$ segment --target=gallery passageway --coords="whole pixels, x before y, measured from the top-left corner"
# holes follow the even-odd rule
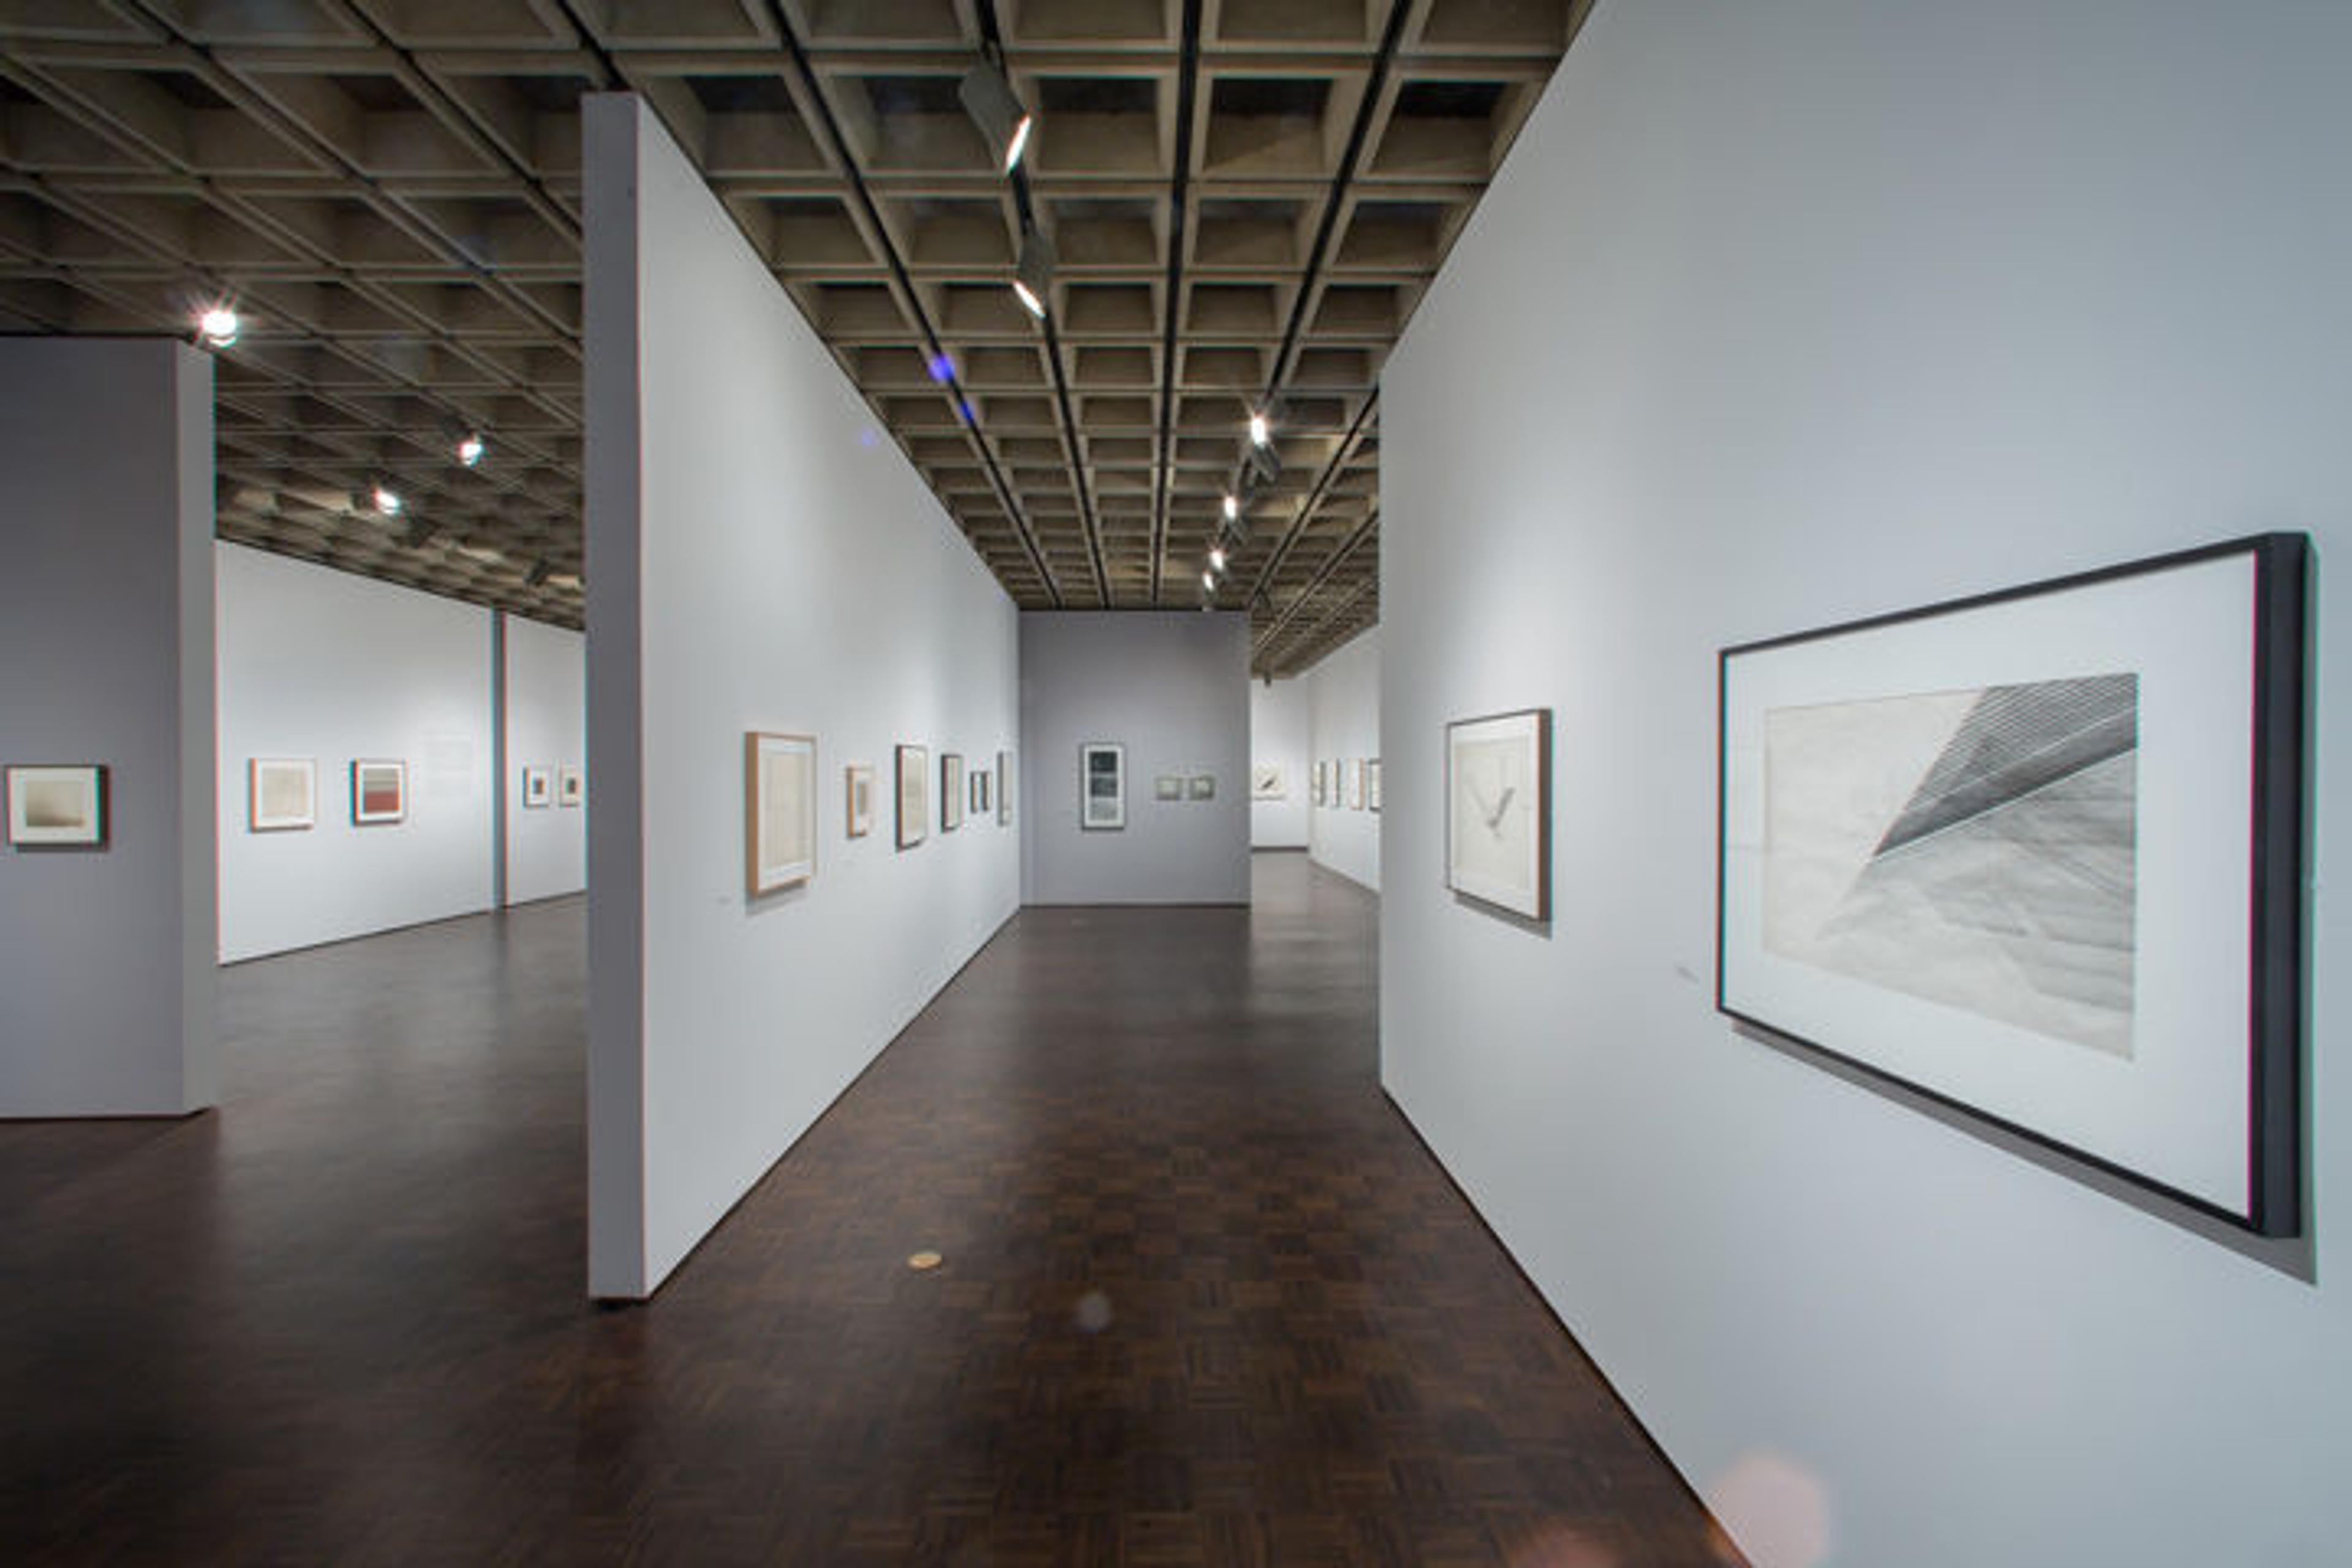
[[[582,901],[457,921],[236,967],[225,973],[226,1092],[219,1114],[180,1121],[27,1124],[0,1142],[0,1188],[22,1197],[0,1240],[0,1556],[8,1560],[1132,1563],[1719,1563],[1704,1516],[1386,1101],[1376,1080],[1374,899],[1298,854],[1257,856],[1254,908],[1024,909],[644,1309],[600,1310],[583,1303]]]

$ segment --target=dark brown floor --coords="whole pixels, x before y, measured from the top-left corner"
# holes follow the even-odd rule
[[[1630,1568],[1727,1562],[1712,1530],[1381,1096],[1376,1080],[1374,900],[1287,854],[1259,857],[1255,910],[1030,910],[1013,922],[678,1273],[650,1309],[597,1311],[583,1303],[582,906],[576,901],[432,927],[226,971],[228,1083],[222,1111],[181,1123],[0,1124],[0,1562],[1242,1564],[1406,1563]],[[930,1275],[904,1265],[919,1247],[947,1255]]]

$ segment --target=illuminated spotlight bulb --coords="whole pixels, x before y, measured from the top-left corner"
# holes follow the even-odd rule
[[[958,97],[980,130],[1004,174],[1009,175],[1018,166],[1034,127],[1034,119],[1014,90],[1005,72],[994,59],[987,59],[969,69],[959,83]]]
[[[1213,591],[1216,585],[1216,578],[1212,571],[1204,570],[1202,575],[1202,581],[1204,590]]]
[[[1013,287],[1018,300],[1033,317],[1043,320],[1048,312],[1047,300],[1057,261],[1054,245],[1036,228],[1024,225]]]
[[[381,514],[388,517],[399,515],[403,509],[403,501],[399,495],[385,485],[378,484],[373,488],[372,500],[375,510]]]
[[[1251,414],[1249,421],[1249,437],[1254,445],[1262,447],[1270,444],[1270,428],[1265,414],[1259,412]]]
[[[478,433],[468,433],[457,444],[456,450],[457,460],[466,468],[473,468],[479,464],[486,452],[486,442]]]
[[[1222,545],[1213,546],[1209,553],[1209,562],[1213,571],[1221,573],[1226,569],[1227,562],[1227,553]]]
[[[1225,521],[1231,522],[1238,521],[1240,510],[1240,502],[1235,495],[1229,493],[1223,498],[1223,514]]]
[[[199,320],[199,331],[205,342],[215,347],[226,347],[236,341],[240,329],[239,318],[235,310],[225,305],[216,305],[204,311]]]

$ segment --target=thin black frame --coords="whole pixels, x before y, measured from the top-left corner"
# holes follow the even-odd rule
[[[1444,871],[1446,888],[1457,897],[1516,919],[1541,923],[1550,919],[1552,784],[1552,715],[1549,707],[1538,707],[1473,716],[1445,722],[1444,854]],[[1453,832],[1453,732],[1456,728],[1529,716],[1537,720],[1536,749],[1538,768],[1537,837],[1537,912],[1533,915],[1460,888],[1454,882]]]
[[[2280,1238],[2302,1231],[2303,881],[2305,816],[2307,535],[2273,531],[1722,648],[1717,655],[1717,729],[1716,1010],[1866,1075],[2252,1234]],[[2242,555],[2252,555],[2255,569],[2250,854],[2248,1017],[2248,1213],[2238,1214],[2137,1171],[1739,1010],[1727,1000],[1727,825],[1729,765],[1727,729],[1731,662],[1738,657]]]

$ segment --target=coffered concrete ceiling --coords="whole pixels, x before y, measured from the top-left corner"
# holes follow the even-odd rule
[[[579,95],[625,88],[653,105],[1010,593],[1026,608],[1193,607],[1253,410],[1270,411],[1279,473],[1252,491],[1215,604],[1251,611],[1256,670],[1295,672],[1378,618],[1378,379],[1383,359],[1580,24],[1590,0],[0,0],[0,331],[184,333],[205,302],[232,300],[246,325],[217,367],[221,536],[572,626],[582,618]],[[960,76],[993,42],[1038,127],[1019,176],[1003,179],[956,95]],[[1008,289],[1025,215],[1059,251],[1048,317],[1033,321]],[[478,468],[458,467],[453,447],[470,429],[489,443]],[[397,519],[366,504],[379,482],[404,498]]]

